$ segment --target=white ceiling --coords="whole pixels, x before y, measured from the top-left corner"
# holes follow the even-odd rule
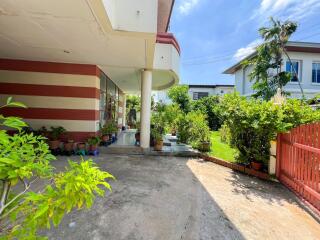
[[[146,67],[146,39],[138,35],[113,34],[102,30],[101,26],[93,14],[91,9],[86,0],[0,0],[0,58],[5,58],[48,61],[57,62],[67,62],[99,65],[102,69],[123,91],[128,92],[136,91],[140,89],[140,70]],[[159,75],[155,72],[154,87],[158,87],[171,81],[171,77]]]

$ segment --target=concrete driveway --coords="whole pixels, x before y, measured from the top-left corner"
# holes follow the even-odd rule
[[[117,181],[112,183],[113,191],[105,197],[97,199],[91,210],[75,211],[65,217],[59,228],[51,230],[45,234],[51,239],[68,239],[73,240],[88,239],[137,240],[144,239],[149,240],[158,239],[165,240],[190,239],[194,240],[221,239],[320,239],[320,225],[302,209],[298,206],[293,195],[289,191],[279,184],[266,182],[240,174],[226,168],[202,160],[170,157],[102,155],[94,159],[99,165],[117,177]],[[62,158],[55,163],[59,170],[65,163],[66,159]]]

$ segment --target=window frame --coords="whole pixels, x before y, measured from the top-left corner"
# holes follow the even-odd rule
[[[292,80],[291,78],[289,82],[287,83],[289,84],[299,84],[299,82],[302,83],[302,67],[303,61],[298,59],[291,59],[291,61],[292,63],[297,62],[298,64],[298,81],[292,81]],[[291,62],[288,60],[290,59],[286,59],[285,62],[284,70],[287,72],[288,72],[287,69],[287,63]],[[292,73],[291,71],[290,73]]]
[[[318,64],[319,67],[318,68],[320,71],[320,61],[318,60],[314,61],[312,61],[312,66],[311,70],[312,68],[311,73],[311,84],[314,85],[320,85],[320,77],[319,80],[318,79],[315,80],[317,80],[319,81],[313,82],[313,66],[314,64]],[[317,74],[316,77],[317,78]]]

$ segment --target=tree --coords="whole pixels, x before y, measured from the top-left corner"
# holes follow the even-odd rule
[[[283,94],[288,94],[282,89],[292,78],[296,79],[300,87],[303,98],[304,94],[295,68],[286,50],[286,45],[290,37],[297,30],[297,24],[290,21],[281,22],[272,18],[270,19],[271,27],[263,27],[259,29],[259,32],[264,41],[257,49],[257,53],[251,60],[243,62],[244,66],[253,65],[253,70],[250,74],[251,81],[255,81],[253,85],[253,89],[256,90],[254,97],[260,97],[266,100],[270,100],[276,93],[279,88]],[[290,63],[293,70],[293,76],[289,73],[281,70],[283,60],[282,58],[284,54]]]
[[[168,97],[173,101],[171,102],[178,104],[180,108],[184,113],[188,113],[190,110],[190,106],[191,100],[188,93],[189,87],[186,85],[178,85],[169,89],[168,93]]]
[[[9,135],[7,130],[0,130],[0,179],[1,183],[0,190],[0,239],[36,239],[40,238],[36,232],[41,229],[59,225],[64,215],[75,208],[91,207],[96,195],[104,196],[105,189],[111,190],[111,186],[104,180],[110,178],[114,178],[110,173],[100,170],[92,160],[85,161],[82,159],[79,163],[70,161],[68,166],[65,172],[55,173],[51,161],[56,158],[51,154],[44,137],[35,135],[32,133],[25,133],[22,129],[28,125],[22,119],[15,117],[5,117],[0,114],[0,125],[8,128],[12,128],[18,131],[13,135]],[[32,184],[39,179],[49,183],[41,191],[33,191],[31,188]],[[13,102],[10,97],[6,104],[0,108],[7,107],[25,107],[22,103]],[[21,187],[13,187],[20,183]]]

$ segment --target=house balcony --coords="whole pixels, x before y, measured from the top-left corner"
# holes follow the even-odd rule
[[[154,63],[153,70],[154,68],[154,74],[155,82],[159,85],[152,87],[156,90],[160,90],[165,89],[175,84],[179,83],[180,59],[180,47],[178,42],[172,33],[158,33],[157,35],[155,48]]]

